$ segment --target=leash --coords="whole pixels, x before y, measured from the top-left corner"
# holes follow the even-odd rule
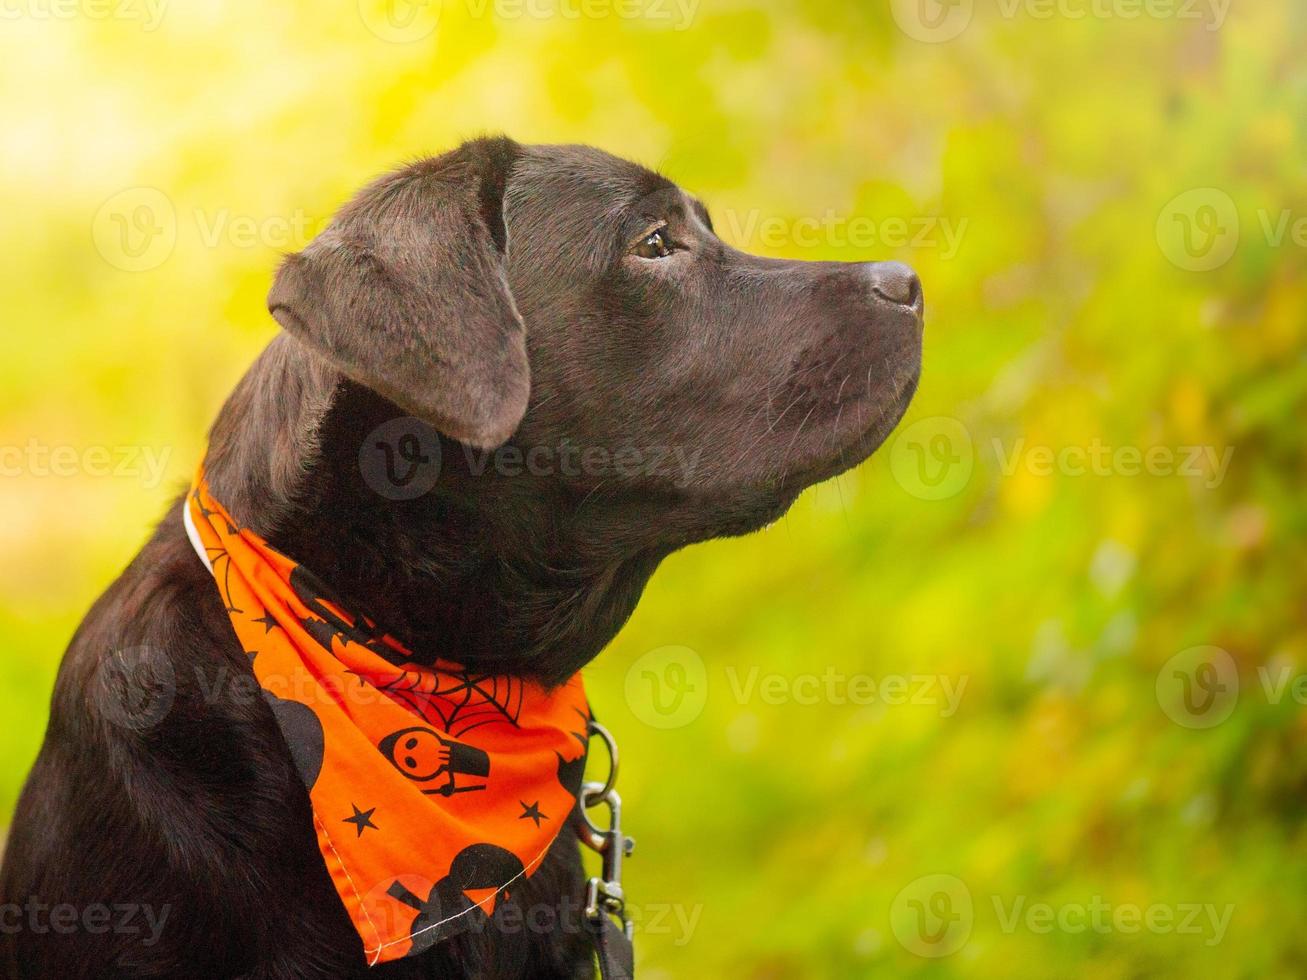
[[[582,785],[577,805],[577,832],[582,843],[600,855],[602,861],[601,874],[588,880],[584,913],[587,930],[594,945],[602,980],[631,980],[633,976],[633,924],[626,916],[624,891],[621,882],[622,859],[632,854],[635,840],[623,833],[621,826],[621,799],[615,788],[619,765],[617,744],[606,728],[591,719],[589,726],[590,737],[598,736],[605,745],[610,759],[609,774],[604,782],[587,782]],[[605,805],[609,811],[608,827],[597,825],[586,811]]]

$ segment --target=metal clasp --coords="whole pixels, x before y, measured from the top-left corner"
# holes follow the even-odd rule
[[[597,921],[602,915],[611,915],[619,921],[628,940],[633,937],[633,925],[625,914],[625,897],[621,882],[622,859],[633,853],[634,839],[624,834],[621,828],[621,799],[615,788],[619,764],[618,749],[612,736],[601,724],[591,721],[589,727],[590,735],[599,737],[604,743],[610,756],[610,773],[604,782],[587,782],[582,785],[578,803],[579,823],[578,834],[582,842],[602,857],[601,876],[590,878],[587,884],[585,914],[590,921]],[[606,827],[597,826],[587,811],[602,805],[608,806],[610,818]]]

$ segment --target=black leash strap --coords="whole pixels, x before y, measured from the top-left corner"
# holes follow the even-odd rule
[[[589,923],[590,934],[596,950],[601,980],[633,980],[633,942],[610,916],[606,914]]]

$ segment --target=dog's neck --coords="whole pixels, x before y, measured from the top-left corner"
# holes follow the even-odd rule
[[[359,450],[370,431],[403,413],[383,398],[345,379],[284,334],[272,344],[238,386],[213,428],[206,469],[212,490],[237,519],[312,571],[414,650],[419,659],[445,658],[475,669],[531,676],[559,683],[593,658],[623,625],[665,551],[622,540],[606,510],[610,503],[526,474],[510,479],[488,472],[477,477],[449,466],[429,493],[410,501],[391,501],[367,487],[359,470]]]

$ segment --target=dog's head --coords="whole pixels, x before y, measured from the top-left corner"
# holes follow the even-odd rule
[[[802,488],[863,460],[884,439],[907,405],[919,377],[923,302],[917,277],[903,264],[777,261],[746,255],[717,238],[707,207],[660,175],[592,148],[572,146],[529,147],[490,138],[386,176],[361,192],[308,248],[284,262],[268,302],[279,323],[345,374],[467,448],[492,449],[510,440],[527,462],[516,475],[568,484],[584,493],[634,491],[693,501],[704,519],[697,537],[719,533],[714,518],[739,531],[776,517]],[[504,476],[493,456],[484,476]]]
[[[902,264],[774,261],[743,254],[717,238],[706,206],[659,175],[594,149],[574,146],[524,147],[502,138],[480,140],[385,176],[362,191],[304,251],[284,261],[268,301],[284,333],[245,380],[215,427],[208,466],[215,491],[233,512],[420,646],[429,636],[446,657],[470,664],[532,665],[560,677],[593,655],[620,627],[661,558],[687,543],[758,528],[780,516],[803,488],[860,462],[880,444],[906,408],[921,369],[922,292],[916,276]],[[395,452],[400,467],[437,455],[440,476],[419,495],[379,493],[360,462],[376,445]]]

